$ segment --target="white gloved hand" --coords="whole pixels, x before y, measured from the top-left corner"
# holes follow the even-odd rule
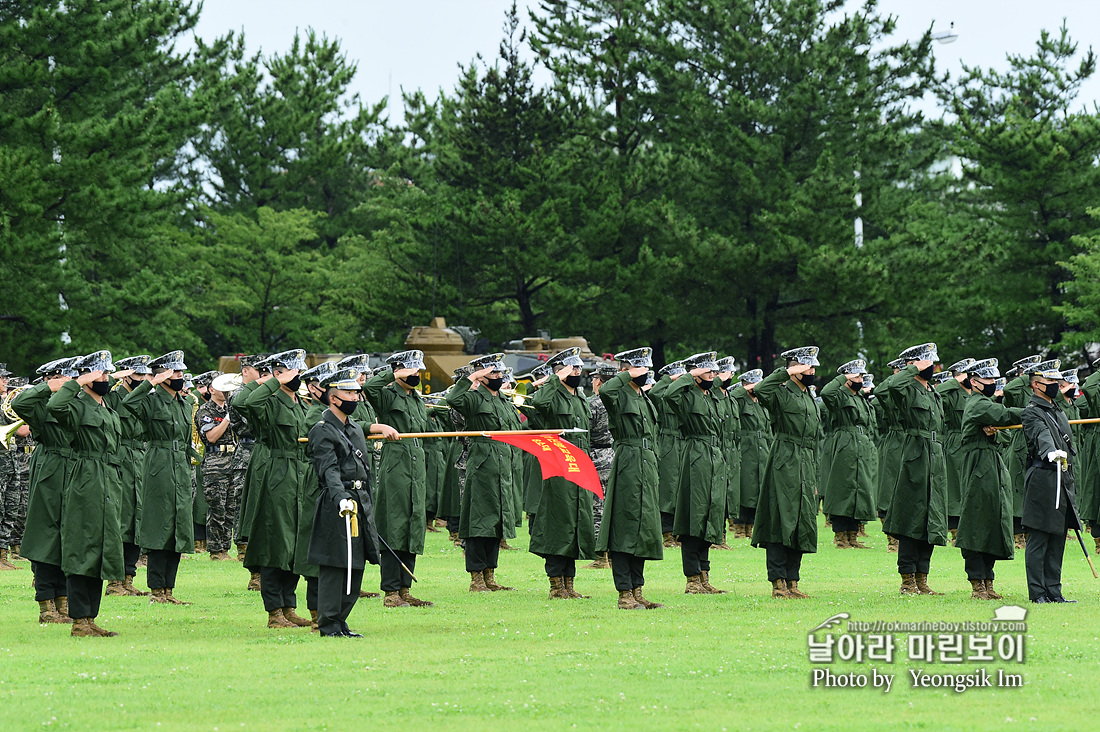
[[[1062,461],[1066,461],[1068,457],[1067,451],[1060,450],[1056,450],[1047,454],[1047,460],[1052,463]]]
[[[355,507],[354,501],[351,499],[341,499],[339,506],[339,510],[341,514],[347,512],[349,513],[354,511]]]

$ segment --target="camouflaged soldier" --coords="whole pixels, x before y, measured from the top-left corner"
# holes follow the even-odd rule
[[[20,554],[21,544],[26,522],[29,492],[30,459],[36,444],[29,427],[25,425],[16,430],[13,449],[16,474],[16,510],[9,551],[9,562],[26,561]],[[9,390],[27,387],[27,379],[20,377],[13,377],[8,380]]]
[[[227,384],[219,382],[226,390],[220,390],[211,384],[206,384],[209,400],[200,406],[195,415],[194,422],[205,448],[202,463],[202,487],[207,505],[207,548],[211,561],[230,561],[228,552],[240,502],[241,481],[234,481],[234,469],[238,440],[229,417],[229,398],[234,390]]]
[[[0,570],[14,570],[19,568],[9,562],[10,547],[14,545],[13,538],[19,501],[17,476],[13,450],[0,446]],[[13,374],[6,369],[6,364],[0,363],[0,400],[6,395],[8,377]],[[0,411],[0,425],[8,425],[12,422]]]
[[[593,396],[589,397],[590,415],[591,456],[600,478],[602,490],[606,493],[614,456],[613,441],[609,426],[607,409],[598,396],[600,389],[605,382],[616,375],[617,370],[613,363],[601,363],[596,367],[592,377]],[[595,533],[599,535],[603,515],[604,499],[594,496],[593,505],[593,513]],[[599,552],[597,560],[585,568],[604,569],[611,568],[607,551]]]

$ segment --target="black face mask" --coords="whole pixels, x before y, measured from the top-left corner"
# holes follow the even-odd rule
[[[138,380],[128,377],[124,379],[127,388],[131,390],[135,388],[141,382]]]
[[[420,383],[420,378],[419,374],[413,374],[408,376],[403,379],[404,383],[410,387],[417,387]]]
[[[922,380],[928,381],[932,378],[934,371],[934,365],[930,365],[924,369],[919,370],[918,375]]]
[[[999,404],[1003,402],[1003,394],[1002,396],[998,396],[994,397],[994,401]]]
[[[969,377],[966,377],[960,384],[966,389],[972,389],[973,385]]]
[[[341,400],[337,407],[342,412],[347,415],[350,415],[354,413],[358,405],[358,401]]]
[[[981,394],[984,396],[991,398],[994,396],[996,388],[996,384],[979,384],[977,386]]]
[[[1053,383],[1044,385],[1042,390],[1044,394],[1048,397],[1052,399],[1056,398],[1059,393],[1059,387],[1057,383]]]
[[[849,383],[849,388],[858,394],[863,387],[863,381],[854,381]]]
[[[502,377],[498,378],[489,378],[486,383],[488,389],[494,392],[499,391],[503,383],[503,378]]]
[[[583,378],[582,374],[575,375],[571,374],[565,378],[564,383],[567,387],[575,389],[580,386]]]
[[[713,379],[711,380],[700,379],[697,383],[702,391],[708,391],[712,388],[713,384]]]
[[[645,386],[648,380],[648,374],[644,374],[632,378],[633,383],[640,388]]]
[[[90,385],[92,392],[100,396],[104,396],[110,392],[110,385],[109,381],[93,381]]]
[[[733,382],[733,378],[732,378],[722,380],[722,388],[728,390]]]
[[[301,385],[301,380],[300,375],[296,375],[296,376],[284,385],[293,392],[297,392]]]
[[[816,374],[807,373],[803,373],[798,376],[800,381],[807,389],[811,386],[816,385]]]
[[[176,392],[178,392],[182,390],[185,382],[183,378],[174,378],[172,379],[168,379],[165,383],[168,388]]]

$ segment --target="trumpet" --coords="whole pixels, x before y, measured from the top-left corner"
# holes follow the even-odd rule
[[[17,415],[11,405],[12,400],[28,387],[18,387],[6,393],[0,403],[0,409],[7,418],[12,421],[11,424],[0,426],[0,446],[5,450],[10,450],[14,442],[17,430],[25,424],[25,421]]]

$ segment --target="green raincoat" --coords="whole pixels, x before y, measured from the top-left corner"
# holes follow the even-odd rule
[[[975,391],[966,400],[961,428],[960,453],[962,458],[961,477],[963,481],[961,511],[955,546],[960,549],[990,554],[1000,559],[1012,559],[1014,551],[1012,506],[1012,486],[1006,465],[996,442],[997,435],[987,436],[982,428],[1020,424],[1022,412],[1021,408],[1008,408]]]
[[[842,373],[822,388],[821,396],[830,416],[829,424],[820,457],[821,488],[824,494],[824,511],[826,515],[854,518],[858,521],[870,521],[876,518],[875,492],[878,456],[872,438],[873,426],[876,419],[873,408],[866,398],[847,387],[847,378]]]

